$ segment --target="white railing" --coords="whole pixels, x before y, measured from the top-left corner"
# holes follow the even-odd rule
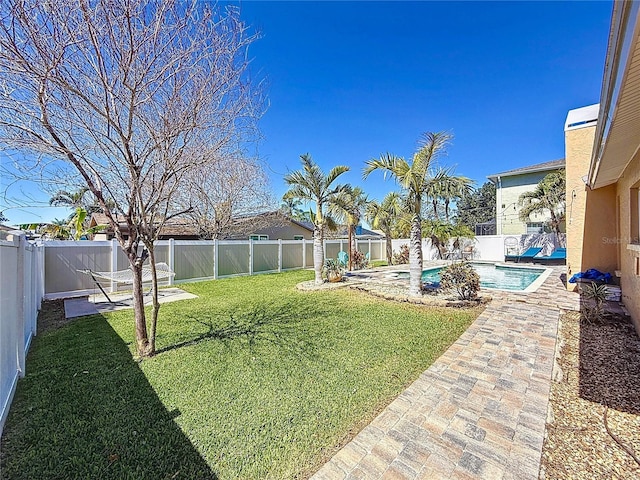
[[[44,292],[43,260],[44,256],[43,247],[30,244],[22,232],[12,232],[4,239],[0,239],[0,406],[0,434],[4,425],[15,390],[18,379],[25,375],[25,360],[32,338],[36,334],[37,318]]]
[[[313,242],[309,240],[233,241],[202,240],[186,241],[172,239],[155,243],[155,261],[167,263],[177,275],[166,284],[174,284],[241,275],[249,275],[313,267]],[[50,299],[95,294],[97,288],[90,276],[77,272],[86,269],[102,272],[112,272],[128,269],[128,261],[116,241],[48,241],[44,243],[45,268],[44,272],[45,298]],[[379,240],[357,240],[357,249],[365,254],[369,253],[370,260],[381,260],[385,258],[385,239]],[[348,244],[346,240],[325,240],[325,257],[335,259],[341,250],[348,251]],[[117,291],[118,285],[114,282],[105,281],[100,284],[109,292]]]

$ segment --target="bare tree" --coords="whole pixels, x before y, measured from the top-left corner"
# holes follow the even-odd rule
[[[178,203],[188,212],[187,216],[195,226],[201,238],[210,239],[226,238],[231,232],[238,218],[252,216],[275,208],[275,201],[270,191],[267,176],[259,162],[240,156],[236,158],[221,158],[205,165],[189,173],[188,188],[181,193]]]
[[[31,173],[39,172],[41,182],[79,179],[76,186],[86,186],[96,198],[132,268],[137,349],[141,357],[154,354],[158,304],[153,243],[165,221],[183,213],[171,200],[184,186],[185,176],[217,158],[237,152],[246,134],[253,132],[264,105],[254,83],[248,78],[247,48],[256,39],[240,20],[236,9],[219,10],[205,2],[122,0],[5,0],[0,10],[0,143],[8,151],[22,153],[14,167]],[[148,330],[142,296],[142,245],[148,250],[153,271],[153,317]]]

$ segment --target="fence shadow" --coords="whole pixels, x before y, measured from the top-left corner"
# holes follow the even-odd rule
[[[640,349],[640,339],[629,319],[621,317],[596,323],[590,323],[582,320],[580,324],[579,367],[579,394],[581,398],[621,411],[637,415],[640,414]]]
[[[64,327],[37,337],[29,355],[26,377],[20,381],[2,439],[0,478],[89,478],[112,479],[130,478],[149,479],[217,479],[216,475],[174,420],[180,416],[179,410],[167,411],[137,363],[132,359],[129,349],[102,316],[93,316],[80,319]]]
[[[203,326],[206,330],[183,340],[166,346],[157,350],[157,354],[163,353],[207,341],[218,341],[228,345],[231,341],[244,340],[251,350],[263,344],[270,344],[289,354],[302,358],[317,358],[322,341],[318,333],[314,333],[306,322],[323,314],[322,308],[287,301],[266,303],[255,305],[229,313],[205,312],[200,312],[196,315],[187,315],[183,317],[188,321]]]

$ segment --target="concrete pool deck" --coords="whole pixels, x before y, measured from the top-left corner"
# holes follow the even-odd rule
[[[413,383],[346,445],[337,452],[312,478],[325,479],[538,479],[556,344],[558,321],[562,310],[579,310],[579,295],[565,290],[561,275],[566,271],[563,267],[552,267],[551,273],[537,291],[530,293],[490,292],[493,300],[462,336]]]

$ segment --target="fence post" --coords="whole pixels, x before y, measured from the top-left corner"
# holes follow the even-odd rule
[[[170,237],[168,246],[169,248],[168,257],[168,261],[169,267],[171,271],[175,272],[175,239]],[[168,285],[174,285],[174,276],[170,274],[168,281]]]
[[[21,378],[25,376],[25,370],[26,348],[24,331],[25,329],[25,282],[25,272],[26,236],[22,234],[18,236],[16,283],[17,317],[19,325],[18,332],[18,336],[16,339],[17,367],[18,373]]]
[[[219,250],[219,246],[218,241],[216,238],[214,241],[214,280],[218,280],[218,268]]]
[[[278,239],[278,271],[279,273],[282,272],[282,239]]]
[[[118,247],[118,243],[115,238],[111,240],[111,250],[110,269],[112,273],[117,271]],[[117,282],[112,279],[110,283],[110,293],[117,292]]]
[[[302,240],[302,267],[303,269],[306,268],[306,240],[304,237]]]
[[[253,275],[253,242],[254,242],[250,237],[249,242],[249,275]]]

